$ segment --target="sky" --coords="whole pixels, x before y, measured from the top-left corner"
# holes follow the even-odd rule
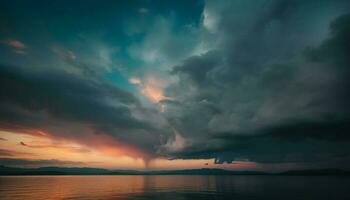
[[[2,0],[0,4],[0,165],[22,167],[63,166],[149,170],[162,169],[217,168],[237,170],[277,170],[333,167],[350,169],[350,45],[350,2],[346,0],[241,0],[115,1],[101,0],[82,1],[54,0],[50,1]]]

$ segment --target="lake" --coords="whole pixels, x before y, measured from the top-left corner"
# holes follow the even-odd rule
[[[256,199],[288,199],[292,200],[305,199],[315,199],[320,200],[327,199],[350,199],[350,177],[322,176],[303,177],[303,176],[203,176],[191,175],[157,175],[153,176],[149,175],[138,175],[130,176],[121,176],[0,176],[0,200],[18,199],[22,200],[29,199],[97,199],[135,199],[139,200],[148,199],[160,199],[164,200],[179,199],[183,200],[188,199],[233,199],[237,200]]]

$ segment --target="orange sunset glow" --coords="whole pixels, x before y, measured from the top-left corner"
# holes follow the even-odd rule
[[[93,167],[99,167],[113,169],[128,169],[149,170],[172,169],[186,169],[208,167],[212,167],[213,159],[201,160],[169,160],[166,158],[150,158],[134,149],[123,147],[117,147],[118,145],[105,146],[101,145],[91,146],[76,143],[72,141],[60,140],[58,141],[53,138],[47,137],[43,135],[36,135],[17,133],[13,133],[5,131],[1,131],[0,134],[2,139],[7,141],[2,143],[2,148],[7,149],[13,153],[8,155],[4,155],[3,157],[10,158],[17,158],[33,160],[56,160],[67,161],[68,157],[70,162],[66,163],[62,162],[62,164],[58,163],[55,165],[66,166],[78,166],[82,167],[86,166]],[[51,164],[35,165],[28,165],[25,167],[46,166]],[[104,137],[99,138],[97,137],[92,140],[104,140]],[[223,168],[231,167],[228,165],[223,166]],[[209,165],[204,165],[207,163],[212,163]]]

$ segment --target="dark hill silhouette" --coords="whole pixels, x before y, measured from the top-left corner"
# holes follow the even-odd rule
[[[0,166],[0,175],[273,175],[296,176],[346,176],[350,175],[350,171],[339,169],[320,169],[298,170],[294,170],[278,173],[273,173],[258,171],[236,171],[220,169],[212,168],[193,169],[177,170],[161,170],[149,171],[127,170],[112,170],[97,168],[85,168],[71,167],[73,168],[65,167],[52,167],[30,168],[18,168],[12,167]]]
[[[298,176],[296,175],[303,176],[324,176],[333,175],[344,176],[350,175],[350,171],[343,170],[334,168],[330,168],[328,169],[318,169],[300,170],[292,170],[280,173],[281,175],[285,175]]]

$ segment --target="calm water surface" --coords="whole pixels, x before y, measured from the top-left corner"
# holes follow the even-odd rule
[[[350,177],[303,177],[267,176],[191,176],[172,175],[168,176],[0,176],[0,200],[19,199],[19,200],[32,199],[38,200],[43,199],[135,199],[139,200],[148,199],[160,199],[164,200],[179,199],[217,199],[233,199],[237,200],[244,199],[289,199],[293,200],[302,199],[315,199],[319,200],[330,199],[340,200],[350,199]]]

